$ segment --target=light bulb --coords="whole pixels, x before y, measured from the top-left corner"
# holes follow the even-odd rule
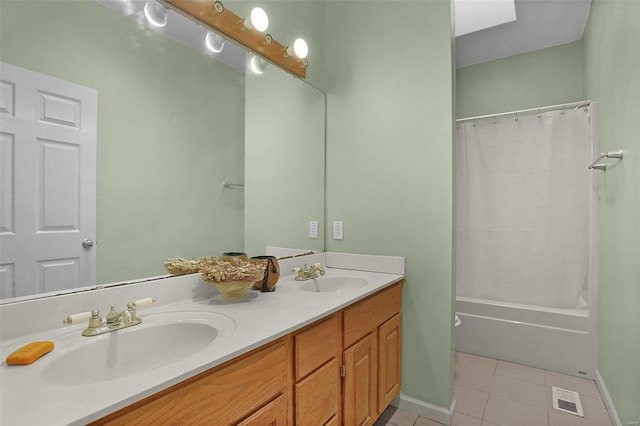
[[[167,23],[168,18],[167,13],[167,9],[153,1],[145,4],[144,9],[144,14],[148,22],[157,27],[164,27]]]
[[[254,29],[260,32],[263,32],[267,30],[269,24],[269,20],[267,14],[261,7],[256,7],[251,10],[249,18],[243,19],[243,24],[246,29]]]
[[[225,41],[221,36],[212,32],[208,32],[205,38],[205,45],[211,52],[215,53],[219,53],[223,50]]]
[[[301,59],[307,58],[308,54],[308,46],[305,40],[301,38],[297,38],[294,42],[292,46],[287,47],[286,51],[288,56],[295,56]]]
[[[250,60],[249,66],[253,73],[258,74],[263,74],[265,70],[268,65],[268,62],[264,59],[260,57],[256,56],[252,56]]]

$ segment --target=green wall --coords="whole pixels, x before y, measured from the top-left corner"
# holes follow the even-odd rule
[[[243,246],[243,192],[223,190],[222,181],[242,181],[244,174],[244,76],[216,61],[144,27],[132,19],[123,17],[91,0],[75,1],[2,1],[0,5],[0,59],[12,64],[97,89],[98,95],[97,247],[98,251],[98,283],[104,283],[166,273],[162,264],[167,257],[217,255],[224,250],[241,250]]]
[[[449,0],[426,1],[401,1],[388,2],[374,1],[326,2],[325,64],[327,93],[327,226],[336,220],[344,221],[344,240],[338,242],[327,235],[327,251],[404,256],[406,260],[406,284],[403,294],[403,373],[402,393],[448,409],[452,399],[453,368],[452,343],[452,302],[455,291],[452,278],[452,168],[453,76],[451,40],[451,6]]]
[[[583,48],[582,41],[574,42],[537,51],[521,54],[476,65],[468,66],[457,70],[457,118],[461,118],[558,104],[584,100],[583,85]]]
[[[624,150],[624,159],[599,176],[599,301],[598,308],[599,370],[609,391],[623,425],[640,420],[640,311],[638,304],[640,300],[640,52],[640,2],[616,0],[612,1],[594,0],[583,40],[585,56],[585,92],[588,97],[598,101],[598,135],[600,151]]]

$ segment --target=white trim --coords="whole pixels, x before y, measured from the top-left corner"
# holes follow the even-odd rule
[[[280,258],[281,257],[293,256],[297,256],[302,254],[311,252],[316,253],[319,252],[311,249],[277,247],[278,246],[266,246],[266,254]]]
[[[405,258],[396,256],[369,255],[349,253],[327,252],[326,255],[327,267],[342,269],[347,269],[363,271],[405,275]]]
[[[439,406],[417,399],[401,393],[400,396],[395,398],[390,404],[395,407],[406,410],[445,425],[452,425],[454,413],[457,400],[453,399],[451,405],[448,409],[443,407]]]
[[[621,420],[617,412],[604,381],[604,380],[599,371],[599,369],[595,369],[595,382],[600,393],[603,399],[605,405],[609,414],[611,421],[617,426],[622,426]]]

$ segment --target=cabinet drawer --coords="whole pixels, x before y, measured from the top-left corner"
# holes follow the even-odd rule
[[[340,406],[340,381],[338,360],[335,358],[330,361],[300,382],[295,385],[295,390],[296,412],[295,416],[297,425],[322,425],[329,421],[333,416],[337,416]]]
[[[344,347],[348,348],[401,310],[401,294],[403,281],[401,281],[374,295],[367,298],[344,311],[343,324],[344,334],[343,332]]]
[[[236,426],[286,426],[287,420],[287,400],[285,395],[281,395],[275,400],[268,404],[240,423]]]
[[[295,357],[295,380],[298,381],[333,358],[339,359],[339,322],[338,315],[334,314],[329,318],[295,335],[294,339]]]
[[[100,420],[94,424],[126,425],[131,424],[143,425],[172,424],[206,424],[225,425],[234,424],[250,415],[281,394],[286,393],[287,383],[287,362],[291,359],[287,355],[287,346],[283,339],[264,348],[259,349],[238,360],[234,360],[210,372],[205,372]]]

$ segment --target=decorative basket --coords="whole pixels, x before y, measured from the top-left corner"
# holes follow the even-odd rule
[[[217,262],[215,257],[211,256],[212,257],[204,257],[187,259],[178,257],[167,260],[164,265],[166,270],[173,275],[182,275],[196,273],[200,272],[202,267],[216,264]]]
[[[239,300],[243,299],[254,283],[254,281],[236,281],[232,282],[217,282],[211,283],[207,282],[207,284],[215,286],[219,290],[222,295],[223,299],[228,300]]]
[[[240,259],[233,259],[229,262],[219,262],[214,265],[207,265],[201,269],[202,280],[208,284],[213,285],[221,292],[224,299],[229,300],[238,300],[243,299],[246,294],[256,281],[263,278],[265,265],[259,264],[253,264],[245,262]]]

